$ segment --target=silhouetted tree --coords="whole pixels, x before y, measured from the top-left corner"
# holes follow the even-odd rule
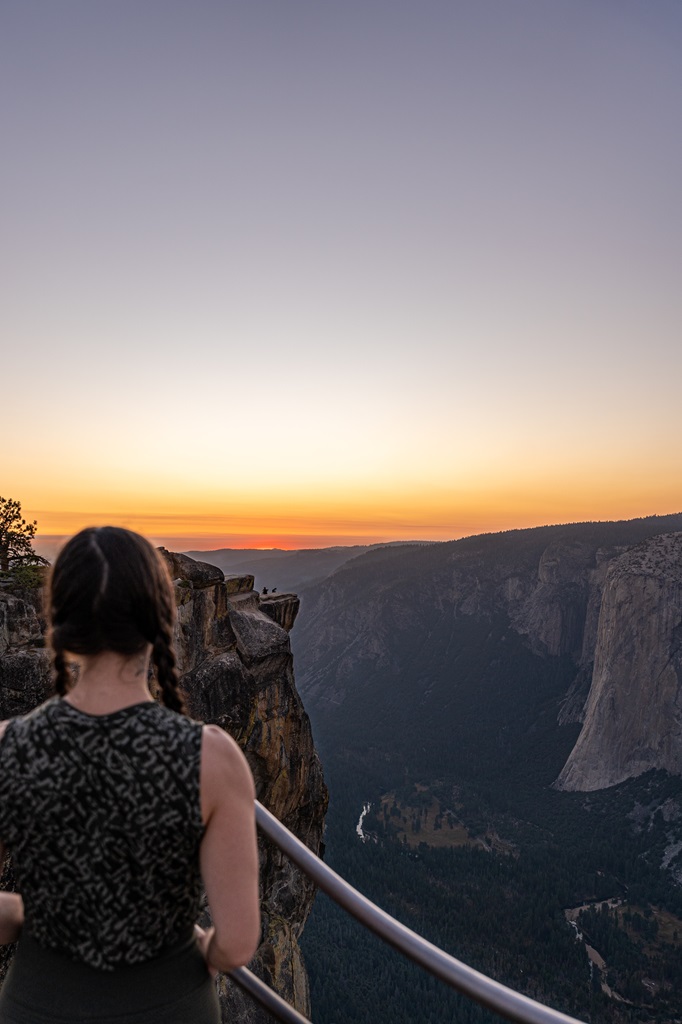
[[[46,564],[46,560],[39,556],[33,551],[32,542],[37,530],[37,521],[29,522],[21,517],[21,503],[13,499],[0,497],[0,570],[7,572],[11,566],[26,564]]]

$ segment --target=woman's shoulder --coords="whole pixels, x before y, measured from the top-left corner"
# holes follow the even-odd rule
[[[202,724],[202,753],[204,757],[222,764],[236,771],[241,771],[245,765],[248,770],[248,765],[241,749],[235,740],[221,727],[215,724]]]
[[[56,698],[53,697],[26,713],[4,720],[0,722],[0,744],[2,744],[4,739],[11,734],[15,737],[24,733],[32,727],[37,727],[39,728],[42,720],[49,717],[50,711],[55,706]]]
[[[202,727],[202,753],[201,760],[202,782],[202,795],[209,796],[213,792],[216,796],[230,790],[244,795],[251,799],[255,799],[255,789],[252,773],[245,756],[236,741],[218,725],[209,724]]]

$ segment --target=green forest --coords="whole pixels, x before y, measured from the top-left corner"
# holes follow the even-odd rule
[[[458,802],[457,815],[472,836],[469,844],[434,849],[421,840],[412,846],[396,834],[395,815],[367,814],[362,825],[368,840],[362,843],[354,830],[363,805],[353,784],[333,788],[326,861],[363,893],[408,926],[467,964],[551,1006],[590,1022],[666,1021],[682,1015],[682,894],[659,865],[668,832],[659,814],[638,831],[629,815],[633,807],[657,804],[681,793],[681,781],[656,772],[602,794],[568,794],[546,791],[527,820],[494,806],[494,799],[476,809],[471,794]],[[482,1022],[492,1017],[403,959],[341,911],[326,897],[319,894],[302,941],[310,976],[315,1024],[360,1024],[376,1020],[422,1024],[446,1020]],[[391,802],[410,815],[434,795],[421,786],[395,795]],[[605,960],[603,971],[588,959],[586,941]],[[496,851],[484,837],[492,831],[506,841]],[[566,909],[583,907],[573,927],[567,920]]]

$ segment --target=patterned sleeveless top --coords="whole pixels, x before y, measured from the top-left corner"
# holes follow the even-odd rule
[[[154,702],[137,704],[103,716],[88,715],[57,696],[27,715],[10,721],[0,744],[0,837],[11,852],[15,878],[25,906],[25,930],[43,947],[62,952],[94,967],[107,970],[148,960],[170,945],[189,936],[199,913],[201,891],[199,848],[204,831],[200,803],[201,725]]]

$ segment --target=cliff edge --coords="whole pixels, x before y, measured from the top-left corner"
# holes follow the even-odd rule
[[[275,595],[275,600],[260,596],[253,590],[253,575],[225,576],[219,568],[161,549],[173,579],[178,613],[175,640],[183,686],[192,716],[222,726],[241,744],[254,774],[258,799],[313,851],[320,852],[327,797],[321,766],[313,744],[310,723],[296,688],[288,630],[293,624],[299,604],[296,595]],[[310,1015],[309,983],[297,942],[313,902],[315,887],[272,845],[260,836],[262,939],[250,968],[304,1014]],[[40,591],[34,590],[15,592],[0,588],[0,718],[26,713],[51,693],[49,656],[45,646]],[[233,1024],[269,1024],[270,1017],[223,976],[219,978],[222,1019]]]

